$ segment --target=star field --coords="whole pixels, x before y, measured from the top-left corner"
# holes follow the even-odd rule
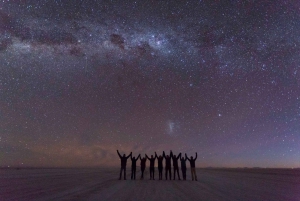
[[[116,151],[128,154],[131,150],[134,156],[172,150],[176,153],[198,154],[197,166],[240,167],[300,167],[300,56],[300,4],[294,1],[275,0],[221,1],[163,1],[79,0],[69,1],[1,0],[0,5],[0,166],[38,166],[87,166],[120,165]]]

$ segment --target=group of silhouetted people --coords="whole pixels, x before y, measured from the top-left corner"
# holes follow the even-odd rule
[[[180,180],[178,161],[180,159],[181,164],[181,168],[183,180],[186,180],[186,160],[189,160],[190,164],[192,179],[197,181],[197,177],[195,167],[195,162],[197,158],[197,154],[196,152],[196,157],[194,159],[191,155],[190,159],[185,153],[185,158],[181,157],[181,153],[180,152],[178,156],[174,155],[173,155],[172,151],[170,151],[170,155],[165,155],[165,152],[163,152],[163,155],[157,156],[156,152],[155,151],[155,156],[154,158],[152,154],[149,158],[146,153],[144,158],[143,159],[139,153],[138,158],[132,157],[132,152],[127,156],[124,154],[122,157],[117,149],[117,152],[120,158],[121,162],[121,167],[119,180],[121,180],[122,176],[122,172],[124,171],[124,180],[126,180],[126,168],[127,160],[130,156],[131,158],[132,163],[131,170],[131,179],[135,180],[136,172],[136,163],[138,159],[140,159],[141,173],[141,179],[144,179],[144,173],[146,166],[146,164],[147,158],[150,162],[150,180],[155,180],[154,176],[155,170],[155,161],[157,158],[158,162],[159,180],[162,180],[163,166],[163,159],[165,159],[165,179],[168,180],[168,174],[171,181],[171,160],[173,163],[173,168],[174,174],[173,179],[175,180],[176,176],[176,172],[179,180]]]

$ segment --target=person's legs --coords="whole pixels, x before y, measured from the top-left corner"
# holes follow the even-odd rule
[[[168,178],[168,174],[169,174],[169,178],[171,181],[171,167],[167,167],[169,168],[166,168],[166,180]]]
[[[175,175],[176,171],[174,166],[173,168],[173,172],[174,170],[173,175],[173,180],[175,180]]]
[[[183,179],[186,180],[186,168],[183,168],[182,171]]]
[[[152,179],[152,175],[151,166],[150,169],[150,181]]]
[[[141,167],[141,171],[142,175],[141,173],[141,179],[143,179],[144,170],[146,169],[142,168]]]
[[[193,169],[194,173],[195,179],[197,181],[196,168],[193,168],[194,170]]]
[[[135,181],[136,177],[136,168],[134,168],[133,171],[133,178]]]
[[[168,179],[167,175],[168,171],[167,173],[168,169],[167,167],[165,170],[165,175],[166,181]]]
[[[178,179],[181,180],[180,177],[179,172],[179,168],[176,168]]]
[[[185,169],[181,168],[183,180],[184,180],[184,170]]]
[[[160,168],[158,166],[159,176],[159,181],[160,179]]]
[[[126,180],[126,167],[124,167],[124,180]]]
[[[155,180],[155,176],[154,178],[155,172],[155,168],[153,166],[152,170],[152,174],[153,180]]]
[[[191,168],[191,172],[192,180],[194,180],[193,168]]]
[[[161,168],[157,169],[159,170],[159,180],[162,180],[162,173],[163,169]]]

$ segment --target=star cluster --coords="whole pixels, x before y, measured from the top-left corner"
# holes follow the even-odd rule
[[[132,151],[134,155],[172,150],[176,153],[198,154],[197,165],[201,167],[211,166],[226,167],[300,167],[300,74],[299,70],[300,56],[300,4],[294,1],[275,0],[221,1],[169,1],[75,0],[71,1],[55,0],[51,1],[43,0],[1,0],[0,6],[0,166],[94,166],[119,164],[116,149],[124,153]]]

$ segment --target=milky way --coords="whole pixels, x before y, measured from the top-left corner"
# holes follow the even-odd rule
[[[156,1],[78,0],[68,1],[58,0],[48,1],[44,0],[32,1],[2,0],[0,4],[0,166],[87,166],[118,165],[119,161],[116,150],[126,154],[132,151],[134,155],[172,150],[175,154],[181,152],[190,155],[198,154],[197,166],[240,167],[300,167],[300,161],[300,50],[300,4],[295,1],[266,0],[232,1]]]

